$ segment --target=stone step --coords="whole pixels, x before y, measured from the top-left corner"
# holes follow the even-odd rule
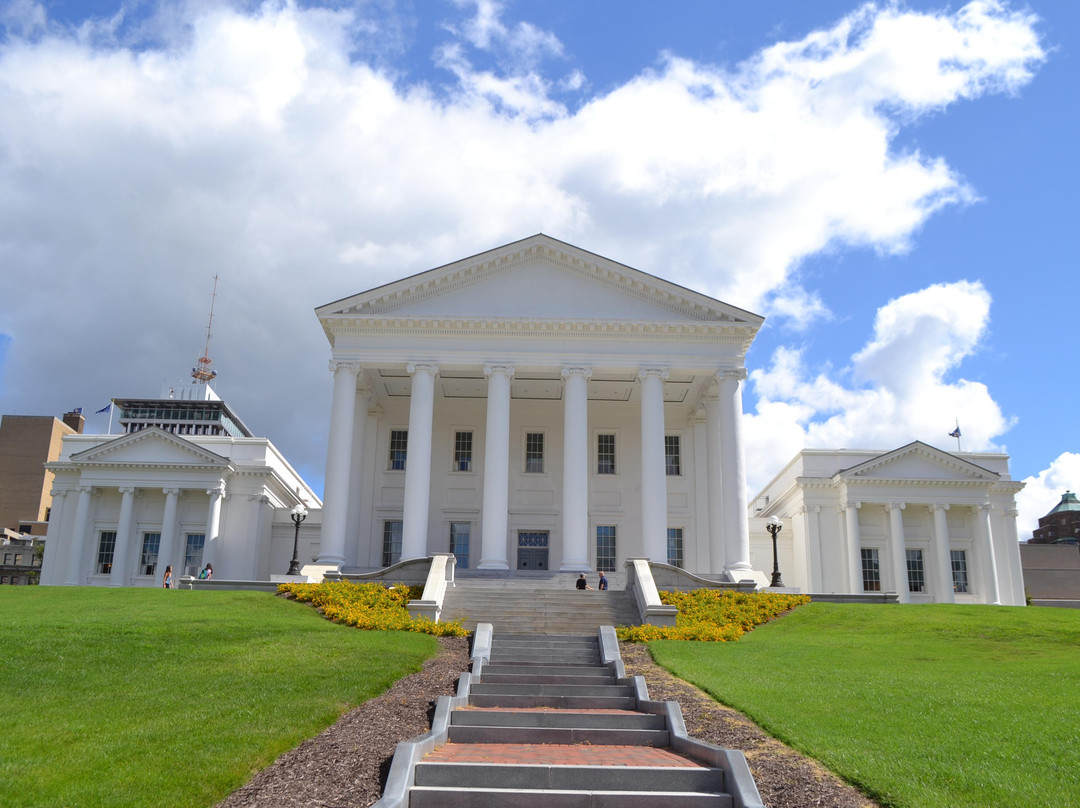
[[[549,789],[524,791],[494,788],[483,789],[456,787],[446,788],[414,786],[410,792],[410,808],[491,808],[498,805],[507,808],[658,808],[730,808],[733,804],[730,795],[687,792],[606,791],[602,792]]]
[[[506,663],[537,664],[551,663],[564,664],[575,664],[593,666],[599,666],[600,660],[598,652],[580,652],[556,654],[552,653],[537,653],[518,651],[501,652],[493,650],[489,659],[490,662],[500,664]]]
[[[517,648],[534,649],[582,649],[597,650],[599,645],[596,637],[586,637],[574,638],[555,635],[551,636],[523,636],[517,635],[510,637],[495,634],[492,639],[493,646],[497,646],[501,649]]]
[[[500,709],[479,710],[466,708],[454,711],[451,715],[451,725],[469,726],[555,727],[666,730],[666,722],[663,716],[629,711],[619,712],[593,710],[587,711],[518,710]]]
[[[511,684],[492,684],[481,682],[472,685],[470,692],[478,696],[493,695],[546,696],[584,696],[613,697],[632,696],[635,691],[631,685],[608,684],[546,684],[531,682],[522,682]]]
[[[544,707],[564,710],[587,709],[616,709],[631,710],[637,706],[637,699],[633,696],[530,695],[517,694],[513,695],[501,694],[470,694],[469,705],[477,707],[526,708]]]
[[[582,765],[453,763],[420,761],[415,769],[415,785],[457,788],[491,788],[579,790],[589,792],[617,791],[724,793],[723,771],[703,767],[596,765]]]
[[[490,684],[518,684],[527,683],[575,685],[616,684],[615,673],[606,669],[596,669],[595,675],[587,675],[507,673],[493,673],[485,667],[480,682]]]
[[[574,744],[668,747],[670,743],[668,730],[620,728],[568,727],[470,726],[452,724],[448,730],[448,740],[453,743]]]

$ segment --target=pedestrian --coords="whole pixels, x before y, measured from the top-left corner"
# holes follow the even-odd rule
[[[598,590],[603,591],[608,590],[608,582],[603,570],[600,570],[599,573]]]
[[[592,587],[588,586],[586,578],[585,573],[581,573],[576,581],[576,588],[579,590],[592,590]]]
[[[199,579],[212,579],[213,569],[211,564],[207,563],[203,570],[199,574]]]
[[[173,578],[172,566],[168,565],[165,570],[163,580],[163,588],[168,589],[172,588]]]

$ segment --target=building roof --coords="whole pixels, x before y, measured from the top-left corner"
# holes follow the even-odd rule
[[[1046,516],[1050,516],[1057,513],[1066,512],[1073,512],[1080,511],[1080,499],[1078,499],[1076,494],[1070,491],[1066,491],[1063,495],[1060,501]]]

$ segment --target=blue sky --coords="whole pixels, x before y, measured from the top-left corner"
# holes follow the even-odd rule
[[[745,407],[751,490],[756,490],[802,446],[890,449],[916,439],[954,450],[948,433],[959,418],[965,450],[1008,451],[1014,478],[1029,480],[1020,500],[1022,532],[1080,481],[1072,365],[1078,344],[1069,301],[1080,245],[1076,223],[1080,4],[1058,0],[1013,3],[701,2],[507,2],[227,3],[216,0],[170,3],[0,1],[0,351],[0,413],[57,414],[76,405],[93,412],[114,396],[157,394],[163,381],[181,380],[202,349],[212,275],[220,275],[212,350],[220,391],[253,429],[269,436],[318,490],[321,486],[329,396],[328,349],[312,310],[317,305],[541,231],[768,316],[750,355]]]

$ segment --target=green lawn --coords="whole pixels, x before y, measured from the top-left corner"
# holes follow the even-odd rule
[[[815,603],[730,643],[656,642],[649,645],[657,662],[751,717],[771,734],[822,762],[884,804],[896,808],[1030,808],[1080,806],[1080,610],[933,605],[874,606]]]
[[[435,638],[417,633],[361,631],[329,623],[311,608],[264,593],[102,588],[0,587],[0,677],[5,693],[3,732],[0,741],[0,806],[206,806],[214,804],[288,749],[334,722],[344,710],[384,691],[399,677],[415,670],[438,649]]]

